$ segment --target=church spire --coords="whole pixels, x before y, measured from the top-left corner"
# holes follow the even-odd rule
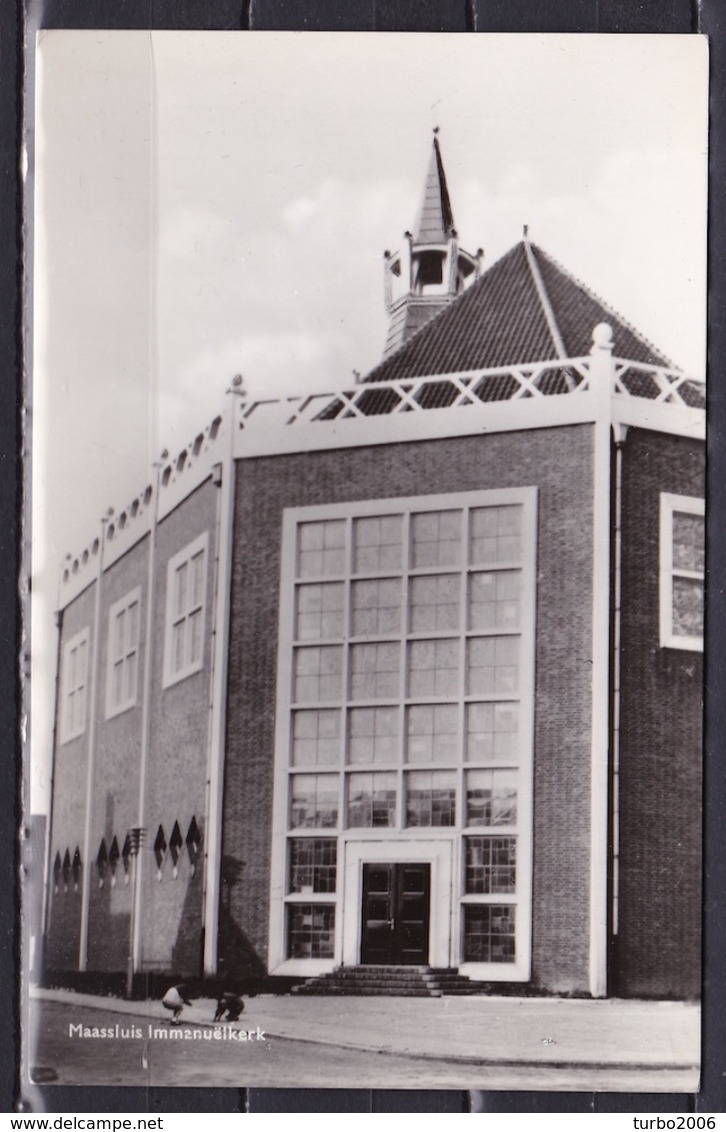
[[[479,274],[481,252],[474,257],[459,247],[438,138],[435,129],[431,155],[424,186],[422,202],[414,232],[406,231],[405,242],[398,253],[385,252],[386,307],[391,318],[383,357],[396,350],[425,323],[458,296]]]
[[[454,221],[441,154],[435,129],[429,168],[426,179],[423,198],[414,236],[414,244],[444,244],[454,231]]]

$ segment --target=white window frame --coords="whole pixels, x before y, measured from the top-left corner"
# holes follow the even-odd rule
[[[704,580],[704,573],[678,569],[673,567],[673,513],[682,513],[701,516],[705,515],[705,504],[702,498],[666,493],[660,495],[660,558],[659,581],[660,616],[660,646],[691,651],[703,651],[703,636],[684,636],[675,633],[673,627],[673,576]]]
[[[431,900],[438,913],[431,916],[431,965],[456,966],[476,980],[522,982],[531,980],[532,942],[534,675],[536,633],[537,487],[529,486],[436,495],[385,498],[287,509],[283,512],[278,650],[275,765],[271,864],[272,886],[269,927],[270,969],[277,974],[321,974],[341,963],[358,964],[361,892],[349,875],[350,851],[361,842],[364,860],[431,860]],[[291,716],[294,709],[292,688],[295,639],[296,532],[302,523],[344,520],[349,528],[346,545],[349,554],[352,547],[350,529],[355,520],[369,516],[405,514],[404,539],[411,515],[419,512],[510,505],[521,505],[524,541],[521,560],[522,588],[519,637],[521,641],[519,690],[518,813],[516,826],[483,832],[517,837],[517,888],[514,894],[468,894],[464,891],[461,855],[469,829],[464,825],[462,788],[468,766],[459,762],[454,769],[459,780],[454,827],[405,827],[403,820],[405,774],[412,768],[403,763],[379,765],[376,770],[393,770],[398,776],[397,800],[398,818],[395,827],[369,829],[345,826],[345,797],[347,774],[359,771],[356,764],[342,762],[336,766],[296,767],[291,764]],[[306,831],[288,829],[288,781],[294,773],[336,773],[339,780],[338,824],[334,829],[310,830],[310,835],[335,837],[338,842],[336,893],[305,896],[305,902],[337,904],[334,958],[294,959],[286,958],[285,907],[302,898],[287,893],[287,838],[304,835]],[[484,904],[508,904],[515,907],[517,957],[513,963],[464,961],[462,930],[465,905]],[[402,678],[399,694],[400,742],[405,743],[405,704],[410,700]],[[468,692],[458,694],[462,742]],[[402,564],[389,572],[402,577],[420,572]],[[449,862],[445,871],[431,846],[439,846]],[[478,568],[462,560],[460,574],[463,579]],[[452,635],[465,642],[471,634],[464,624]],[[404,624],[392,635],[405,642],[410,636]],[[346,568],[344,585],[349,588],[356,576]],[[338,698],[342,709],[349,703],[343,688]],[[408,591],[404,586],[401,609],[407,609]],[[407,664],[408,649],[402,649],[402,666]],[[387,574],[385,567],[371,573]],[[343,662],[344,677],[350,660]]]
[[[63,652],[63,676],[61,708],[61,743],[64,744],[85,734],[88,708],[89,641],[90,637],[89,628],[85,627],[81,630],[65,644]],[[70,715],[71,709],[71,697],[75,697],[82,688],[84,698],[81,722],[74,722]],[[85,662],[82,673],[76,673],[73,686],[70,685],[71,670],[74,665],[73,655],[85,644]]]
[[[163,687],[168,688],[202,669],[204,662],[209,542],[208,532],[204,532],[171,558],[167,565],[164,666],[163,673]],[[201,602],[193,607],[188,604],[182,616],[175,616],[174,603],[174,578],[177,571],[202,552],[204,557],[201,585]],[[186,662],[179,670],[174,668],[173,628],[182,620],[188,622],[190,615],[198,611],[201,613],[201,635],[202,645],[199,657],[195,660]]]
[[[106,680],[106,719],[110,719],[136,706],[138,697],[139,655],[140,649],[141,585],[137,587],[111,605],[108,617],[107,661]],[[135,603],[138,608],[135,638],[124,645],[120,654],[117,652],[115,628],[117,618],[121,612],[127,613]],[[136,674],[132,691],[117,702],[114,699],[114,673],[119,662],[124,673],[122,688],[126,685],[125,671],[132,655],[136,658]]]

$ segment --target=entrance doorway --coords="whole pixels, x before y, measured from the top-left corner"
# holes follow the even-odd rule
[[[426,965],[429,961],[430,873],[430,863],[363,863],[363,878],[361,963],[380,965]]]

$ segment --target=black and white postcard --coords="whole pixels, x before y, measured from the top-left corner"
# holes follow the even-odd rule
[[[313,1086],[694,1093],[700,1074],[707,108],[708,43],[700,36],[501,36],[252,34],[50,31],[38,37],[29,148],[33,271],[28,398],[29,575],[33,596],[25,823],[30,832],[25,904],[23,1091],[31,1104],[38,1085]]]

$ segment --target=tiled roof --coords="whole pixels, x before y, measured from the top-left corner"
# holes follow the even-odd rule
[[[616,356],[651,365],[668,366],[670,361],[624,320],[536,245],[522,241],[495,263],[459,298],[414,334],[400,349],[386,358],[363,379],[367,382],[387,381],[552,360],[560,357],[563,345],[566,357],[586,356],[591,350],[593,328],[602,321],[612,326]],[[553,319],[560,338],[559,349],[552,324]]]

